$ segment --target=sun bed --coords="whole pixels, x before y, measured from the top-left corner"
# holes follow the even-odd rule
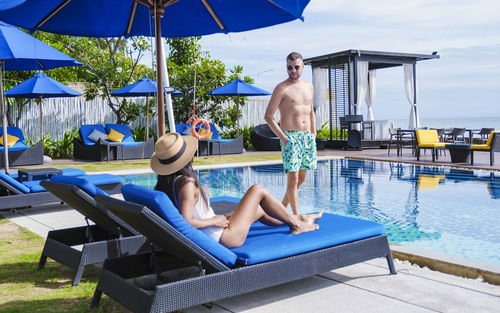
[[[210,132],[212,132],[212,137],[209,139],[199,140],[198,153],[200,155],[213,155],[238,154],[243,153],[243,134],[234,139],[222,139],[215,125],[209,122],[210,128]],[[191,124],[176,124],[176,132],[185,135],[191,135]]]
[[[15,166],[32,165],[43,164],[43,143],[40,141],[32,146],[28,146],[25,141],[22,131],[17,127],[13,127],[9,126],[7,129],[7,134],[13,136],[14,136],[18,139],[12,147],[8,147],[8,151],[9,163],[10,166]],[[4,158],[4,154],[3,137],[0,143],[0,166],[3,167],[5,166]],[[0,128],[0,137],[3,136],[3,130],[4,129]]]
[[[255,127],[252,131],[250,137],[252,144],[256,150],[263,151],[281,151],[280,141],[279,137],[274,134],[267,124],[262,124]]]
[[[46,190],[41,184],[42,180],[36,180],[19,182],[15,178],[0,171],[0,210],[7,209],[12,209],[29,207],[35,205],[61,202],[58,198]],[[83,178],[98,186],[102,189],[111,194],[119,193],[123,180],[121,176],[106,174],[97,174],[95,175],[79,175],[75,177]],[[57,179],[58,175],[54,175],[51,179]],[[70,173],[67,170],[66,174]],[[65,172],[63,168],[63,175]]]
[[[118,124],[107,124],[105,125],[108,135],[112,129],[119,133],[124,135],[124,137],[120,143],[124,145],[123,153],[124,153],[123,159],[150,159],[154,151],[154,140],[151,136],[146,142],[136,142],[133,137],[130,127],[128,125]]]
[[[109,195],[85,179],[75,177],[59,176],[54,180],[42,180],[41,185],[52,194],[82,214],[87,222],[86,226],[49,231],[39,262],[38,269],[43,269],[48,257],[69,267],[76,271],[72,282],[72,286],[78,285],[86,265],[101,263],[108,258],[121,256],[150,251],[150,248],[144,237],[127,224],[97,203],[94,198],[98,194]],[[88,221],[92,221],[96,224],[91,226]]]
[[[103,292],[134,312],[168,312],[241,294],[299,279],[375,258],[385,257],[391,273],[395,274],[391,253],[382,225],[367,221],[330,214],[326,214],[318,221],[320,230],[298,235],[290,235],[287,227],[271,227],[258,223],[253,226],[244,245],[234,249],[228,249],[188,224],[164,193],[133,185],[125,185],[121,192],[127,200],[140,203],[127,202],[99,195],[95,196],[99,203],[117,215],[162,249],[153,253],[105,260],[91,306],[98,305]],[[148,284],[143,281],[153,278]],[[174,273],[178,278],[172,279]]]

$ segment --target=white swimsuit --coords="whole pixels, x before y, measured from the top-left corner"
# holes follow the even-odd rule
[[[211,218],[216,215],[213,210],[204,200],[202,195],[200,194],[197,202],[193,209],[193,217],[197,219],[206,219]],[[212,238],[218,242],[223,232],[224,228],[214,226],[210,226],[210,227],[199,229],[203,232],[208,236]],[[204,191],[200,191],[200,193]]]

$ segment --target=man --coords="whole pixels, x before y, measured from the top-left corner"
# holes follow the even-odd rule
[[[306,180],[306,170],[311,170],[317,167],[316,144],[315,140],[316,134],[316,127],[315,116],[313,108],[313,85],[300,79],[304,68],[303,58],[298,52],[293,52],[288,55],[286,59],[288,78],[277,85],[274,90],[266,111],[265,119],[272,131],[280,138],[282,151],[283,164],[287,177],[287,189],[282,202],[286,208],[289,203],[293,213],[298,215],[298,188]],[[280,115],[280,126],[274,118],[274,115],[277,109],[279,109]]]

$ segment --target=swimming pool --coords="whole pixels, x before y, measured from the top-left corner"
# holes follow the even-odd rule
[[[390,242],[474,260],[496,264],[500,264],[500,173],[478,170],[471,171],[442,167],[430,167],[396,163],[341,159],[319,162],[317,170],[309,173],[306,181],[299,189],[300,211],[304,213],[320,210],[375,221],[384,224]],[[269,189],[278,199],[282,199],[286,186],[286,178],[281,165],[260,166],[203,170],[196,171],[201,183],[209,185],[213,196],[223,195],[241,197],[251,184],[259,183]],[[132,183],[154,188],[156,181],[156,175],[125,176],[125,183]]]

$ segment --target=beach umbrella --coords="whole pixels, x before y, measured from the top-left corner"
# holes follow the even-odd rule
[[[0,21],[0,103],[3,133],[7,135],[7,125],[3,95],[2,76],[2,71],[17,71],[40,70],[46,70],[59,67],[74,66],[81,66],[83,64],[22,31],[15,27],[4,22]],[[5,173],[9,172],[7,136],[3,136],[4,140],[3,144],[4,150],[4,159]],[[1,3],[0,7],[5,6],[5,3]]]
[[[42,98],[63,97],[73,97],[82,95],[81,93],[63,84],[58,82],[42,73],[37,73],[32,77],[25,81],[8,90],[4,94],[5,97],[20,98],[35,98],[40,99],[40,137],[42,141],[44,137],[43,132]]]
[[[156,46],[158,118],[160,136],[165,130],[163,85],[163,52],[161,48],[161,37],[182,37],[199,36],[217,33],[239,32],[266,27],[299,19],[310,0],[177,0],[73,0],[2,0],[0,4],[0,19],[33,31],[38,30],[67,35],[95,37],[140,36],[153,36],[152,29],[154,32]],[[175,131],[172,106],[169,106],[169,123],[171,131]]]
[[[266,95],[270,95],[271,93],[247,83],[239,79],[237,79],[221,87],[214,89],[208,93],[208,95],[221,96],[237,96],[236,109],[237,107],[237,136],[239,136],[239,96],[251,96]]]
[[[147,77],[146,77],[134,83],[119,89],[112,92],[111,91],[111,95],[119,97],[146,97],[146,141],[149,137],[149,104],[148,100],[149,96],[156,96],[157,92],[157,82]],[[174,95],[182,94],[182,92],[174,88],[170,87],[165,87],[164,90],[165,93],[170,93]]]

